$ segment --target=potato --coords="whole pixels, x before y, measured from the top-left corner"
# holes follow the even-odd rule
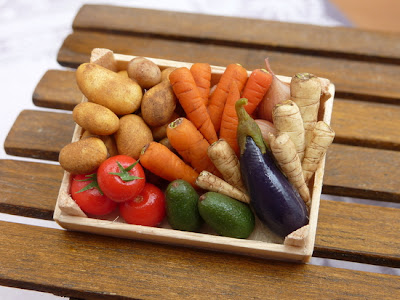
[[[73,110],[73,118],[76,123],[93,134],[100,135],[108,135],[112,134],[118,130],[119,126],[119,120],[118,116],[109,109],[101,105],[89,102],[83,102],[75,106]]]
[[[169,82],[169,76],[173,70],[174,71],[176,68],[174,67],[169,67],[165,69],[161,72],[161,81],[168,80]]]
[[[105,106],[118,115],[125,115],[135,112],[140,106],[143,94],[142,89],[138,84],[130,79],[120,75],[117,73],[95,64],[89,63],[83,63],[78,68],[76,72],[76,77],[77,83],[81,91],[89,101]]]
[[[166,137],[167,136],[166,131],[168,125],[179,117],[179,115],[175,112],[174,111],[171,117],[168,121],[168,122],[160,126],[154,127],[151,128],[153,137],[154,140],[158,141]]]
[[[89,137],[96,137],[102,140],[104,143],[107,149],[108,154],[107,156],[109,157],[114,156],[119,154],[117,148],[114,136],[112,135],[96,135],[86,130],[87,131],[84,131],[81,137],[81,139]]]
[[[167,81],[163,81],[150,89],[145,93],[142,99],[141,108],[141,113],[144,120],[147,124],[154,127],[163,125],[167,123],[171,117],[174,112],[176,105],[177,100],[172,88],[170,82],[166,80]]]
[[[148,89],[158,84],[161,80],[161,70],[156,64],[149,60],[143,57],[136,57],[129,62],[127,68],[128,76],[133,79],[136,80],[139,85],[144,89]]]
[[[107,159],[107,149],[103,141],[98,138],[93,137],[90,137],[68,144],[61,149],[59,156],[59,162],[63,169],[73,174],[86,174],[95,171],[99,167],[101,163]]]
[[[144,146],[154,140],[150,129],[143,120],[140,116],[133,114],[121,117],[120,122],[120,126],[116,133],[114,134],[118,150],[118,153],[130,156],[136,159],[138,159],[141,151]]]

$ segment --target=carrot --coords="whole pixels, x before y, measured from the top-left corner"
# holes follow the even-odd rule
[[[167,136],[170,143],[175,150],[180,154],[184,161],[188,163],[198,172],[206,170],[217,175],[220,174],[208,156],[207,151],[210,144],[207,141],[203,136],[196,128],[191,121],[185,118],[178,118],[178,119],[170,123],[167,128]]]
[[[267,70],[263,69],[254,69],[250,75],[243,90],[241,97],[248,99],[248,104],[244,107],[247,112],[251,115],[255,110],[261,101],[271,85],[273,76]]]
[[[217,133],[220,128],[222,116],[225,104],[230,87],[231,81],[235,81],[240,92],[242,91],[247,79],[247,72],[245,68],[238,64],[229,64],[226,68],[219,81],[216,88],[210,97],[209,101],[208,110],[210,117],[216,131]]]
[[[158,176],[169,181],[172,181],[176,179],[181,179],[185,180],[190,183],[193,187],[197,188],[195,181],[199,174],[192,167],[188,165],[169,149],[165,146],[157,142],[151,142],[145,146],[142,150],[139,158],[142,166],[149,171]]]
[[[236,101],[240,99],[240,94],[239,90],[235,81],[232,81],[230,87],[228,95],[223,112],[221,121],[221,125],[219,134],[219,138],[225,140],[231,147],[238,156],[239,154],[239,148],[237,140],[237,135],[238,117],[236,112],[235,105]]]
[[[197,86],[206,106],[208,105],[208,100],[210,91],[211,81],[211,66],[207,63],[196,63],[191,66],[190,70]]]
[[[181,67],[174,70],[169,77],[174,92],[186,114],[187,117],[203,135],[210,144],[214,142],[218,139],[215,129],[205,106],[202,98],[191,73],[189,69],[185,67]]]

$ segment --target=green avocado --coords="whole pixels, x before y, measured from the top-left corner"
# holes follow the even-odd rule
[[[246,238],[253,232],[255,225],[255,218],[253,213],[248,205],[222,194],[214,192],[207,192],[200,197],[198,206],[200,214],[204,221],[220,235],[229,237],[240,238]]]
[[[166,190],[166,209],[168,221],[172,228],[174,229],[186,231],[198,231],[203,222],[198,210],[198,202],[199,196],[194,188],[186,181],[178,178],[169,184]]]

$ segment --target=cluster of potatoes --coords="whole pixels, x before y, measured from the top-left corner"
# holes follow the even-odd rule
[[[166,126],[177,117],[176,109],[177,101],[168,78],[174,68],[168,68],[161,70],[154,62],[142,57],[136,57],[129,62],[126,70],[115,72],[99,65],[94,63],[85,63],[79,66],[76,72],[76,78],[78,86],[88,101],[78,104],[73,111],[73,119],[83,129],[83,133],[79,141],[73,142],[67,145],[60,151],[59,160],[61,166],[67,171],[73,174],[87,174],[96,170],[104,160],[111,156],[122,154],[138,159],[142,148],[151,141],[155,140],[168,144],[166,137]]]

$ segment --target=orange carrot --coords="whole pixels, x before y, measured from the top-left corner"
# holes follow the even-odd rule
[[[268,90],[272,82],[272,76],[267,70],[263,69],[254,69],[248,79],[242,93],[242,98],[248,98],[248,104],[244,106],[244,107],[248,114],[252,114],[259,104]]]
[[[210,91],[211,81],[211,66],[207,63],[196,63],[191,66],[190,70],[192,74],[197,86],[206,106],[208,105],[208,100]]]
[[[196,128],[191,121],[185,118],[178,118],[178,119],[170,123],[167,128],[167,136],[172,146],[181,156],[189,164],[199,173],[204,170],[206,170],[218,176],[220,174],[208,156],[207,151],[210,144],[207,141],[203,136]]]
[[[165,146],[157,142],[152,142],[143,147],[139,159],[141,165],[148,170],[154,174],[169,181],[172,181],[176,179],[182,179],[190,183],[193,187],[197,188],[195,181],[199,174],[192,167],[188,165],[169,149]]]
[[[231,147],[235,151],[236,155],[239,155],[239,148],[237,140],[237,135],[238,117],[236,112],[235,105],[236,101],[240,99],[240,94],[239,90],[235,81],[232,81],[230,87],[229,93],[226,101],[222,117],[221,124],[220,133],[219,137],[225,140]]]
[[[191,73],[189,69],[185,67],[181,67],[172,72],[169,77],[174,92],[186,114],[186,116],[203,135],[210,144],[218,140],[216,132],[202,98]]]
[[[225,104],[229,90],[231,81],[235,81],[240,92],[241,92],[246,82],[247,78],[247,72],[245,68],[238,64],[229,64],[226,68],[219,81],[215,90],[210,97],[209,101],[208,110],[210,117],[216,131],[217,133],[220,128],[222,116]]]

